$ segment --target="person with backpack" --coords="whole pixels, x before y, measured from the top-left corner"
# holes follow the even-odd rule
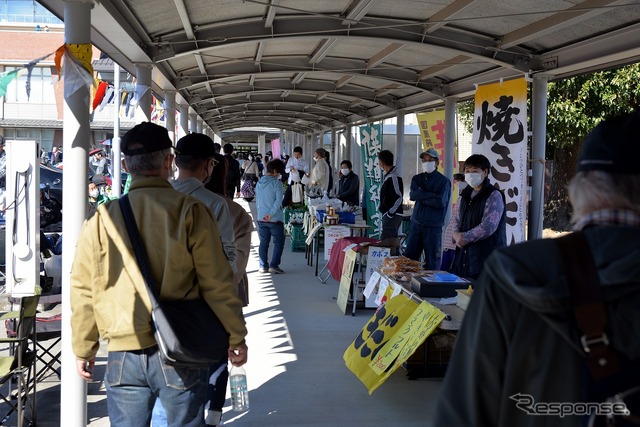
[[[626,425],[625,413],[638,420],[638,404],[640,376],[640,232],[640,112],[633,112],[605,120],[595,127],[585,139],[577,164],[577,172],[568,186],[569,199],[573,208],[572,220],[574,232],[556,239],[540,239],[494,250],[485,262],[483,270],[475,285],[436,406],[434,427],[462,426],[491,427],[586,426],[596,412],[612,414],[610,425]]]

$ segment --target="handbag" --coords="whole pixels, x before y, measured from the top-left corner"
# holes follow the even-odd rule
[[[310,183],[310,179],[306,174],[301,177],[301,183],[304,185],[308,185]]]
[[[143,276],[152,306],[152,325],[162,360],[164,364],[179,366],[208,366],[215,365],[227,359],[229,344],[229,336],[222,324],[205,300],[201,298],[186,300],[160,300],[151,272],[147,254],[136,224],[127,194],[119,199],[119,203],[138,265]]]
[[[241,187],[240,191],[241,195],[241,197],[246,198],[255,197],[255,191],[253,182],[250,180],[246,180]]]
[[[304,191],[301,183],[297,182],[296,182],[291,185],[292,195],[292,202],[298,204],[298,203],[302,203],[304,200]]]

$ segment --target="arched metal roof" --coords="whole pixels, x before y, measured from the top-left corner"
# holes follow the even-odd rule
[[[398,109],[410,112],[442,106],[446,96],[469,97],[477,84],[544,72],[551,80],[638,61],[640,57],[640,1],[579,0],[436,0],[114,0],[97,2],[92,11],[92,42],[119,64],[133,73],[136,63],[154,63],[153,88],[161,96],[163,91],[178,90],[178,99],[188,103],[215,132],[222,132],[241,127],[264,126],[308,133],[395,116]],[[62,18],[64,7],[63,0],[40,0],[43,5]]]

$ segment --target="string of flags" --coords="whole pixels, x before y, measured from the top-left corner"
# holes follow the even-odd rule
[[[63,44],[55,51],[33,60],[16,69],[0,73],[0,97],[5,96],[10,83],[19,77],[26,74],[25,88],[28,100],[31,93],[31,74],[37,64],[55,54],[54,62],[58,73],[58,80],[64,77],[64,90],[67,95],[72,94],[83,87],[90,87],[91,100],[90,105],[91,112],[100,112],[108,104],[115,105],[117,92],[113,84],[94,78],[93,68],[91,64],[92,58],[92,44]],[[119,116],[123,118],[133,118],[138,101],[151,89],[149,86],[137,84],[133,82],[122,82],[120,86],[121,95],[118,101],[120,108]],[[154,96],[152,101],[152,120],[157,121],[164,120],[164,104]]]

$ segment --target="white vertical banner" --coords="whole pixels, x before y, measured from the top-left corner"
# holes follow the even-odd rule
[[[508,245],[523,241],[525,235],[527,172],[526,158],[527,154],[527,84],[524,78],[512,80],[478,87],[475,97],[475,106],[472,153],[485,155],[491,163],[490,182],[503,191],[506,202],[506,240]]]

